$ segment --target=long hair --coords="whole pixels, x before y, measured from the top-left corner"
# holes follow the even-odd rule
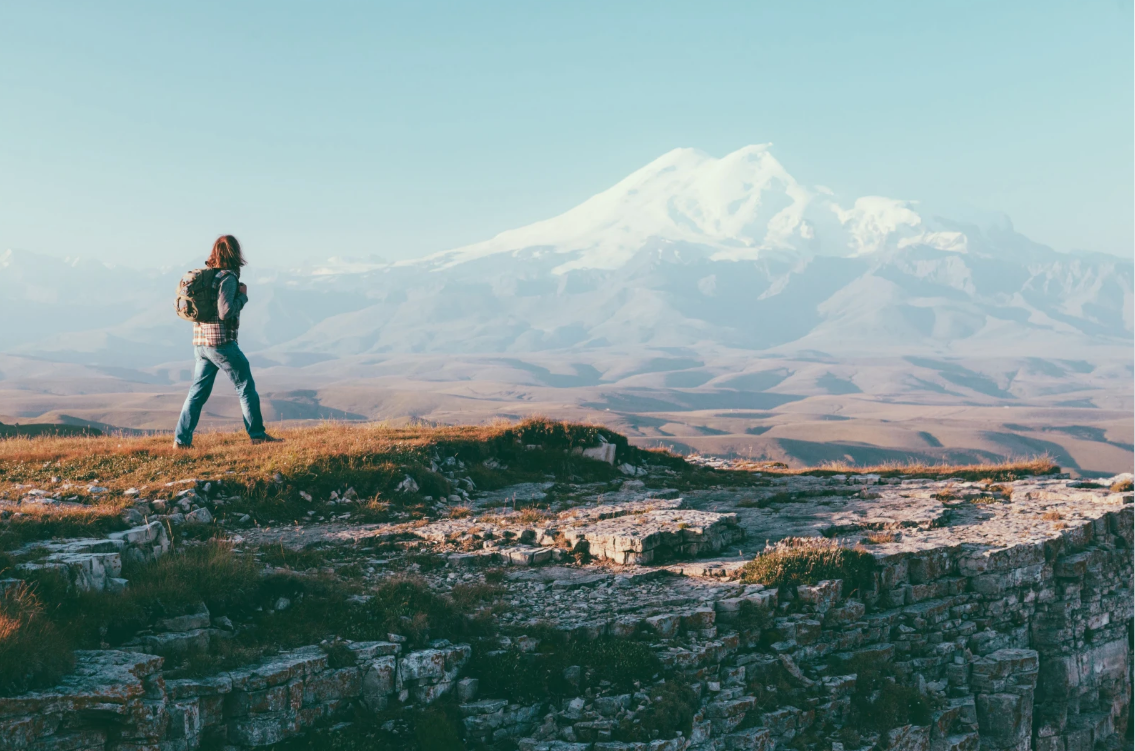
[[[240,269],[245,263],[238,240],[233,235],[223,235],[216,240],[206,264],[208,268],[236,271],[238,274]]]

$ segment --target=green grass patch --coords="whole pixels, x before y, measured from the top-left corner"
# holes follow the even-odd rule
[[[853,548],[844,547],[826,538],[787,538],[768,547],[742,568],[738,579],[745,583],[759,583],[769,587],[786,588],[801,585],[814,585],[824,580],[842,579],[849,590],[861,587],[869,580],[874,567],[874,558],[869,553]]]

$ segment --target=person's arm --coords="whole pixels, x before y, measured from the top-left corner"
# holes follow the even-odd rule
[[[230,274],[221,280],[218,299],[218,318],[223,321],[239,316],[240,312],[247,301],[247,295],[240,291],[238,281],[235,275]]]

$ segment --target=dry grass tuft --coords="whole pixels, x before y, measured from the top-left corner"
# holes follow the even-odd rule
[[[554,517],[555,516],[546,510],[533,507],[526,507],[518,512],[512,519],[516,520],[523,524],[538,524]]]
[[[888,531],[869,532],[862,540],[863,544],[868,544],[875,545],[895,542],[899,538],[895,532]]]
[[[1135,484],[1132,480],[1128,479],[1126,480],[1122,480],[1112,484],[1110,487],[1110,491],[1114,493],[1132,492],[1135,488]]]
[[[864,551],[842,546],[837,542],[826,538],[787,538],[768,547],[741,569],[740,581],[747,583],[757,583],[780,588],[802,585],[814,585],[820,581],[839,579],[844,580],[847,591],[857,588],[874,569],[874,557]]]
[[[22,582],[0,593],[0,696],[12,695],[32,689],[52,685],[74,665],[73,654],[67,639],[61,635],[53,623],[45,616],[43,605],[32,586]]]
[[[877,474],[884,477],[896,477],[938,479],[957,479],[967,481],[987,480],[1004,482],[1027,477],[1059,473],[1060,467],[1048,456],[1030,458],[996,463],[966,465],[928,464],[919,462],[903,463],[892,463],[864,466],[839,462],[830,463],[814,467],[794,468],[784,468],[760,462],[742,463],[741,469],[772,475],[801,475],[830,476],[838,474]]]
[[[27,541],[61,537],[77,537],[104,534],[123,529],[127,526],[119,515],[124,505],[120,500],[110,499],[98,505],[79,507],[55,507],[44,504],[24,504],[19,507],[19,511],[0,524],[0,549],[12,549]]]
[[[1053,511],[1049,511],[1042,515],[1042,519],[1049,521],[1058,521],[1062,520],[1062,516],[1059,512]]]

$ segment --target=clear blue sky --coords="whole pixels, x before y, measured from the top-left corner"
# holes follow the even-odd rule
[[[133,2],[37,2],[0,4],[0,246],[150,266],[200,255],[218,232],[237,233],[257,260],[287,264],[337,255],[403,258],[463,245],[567,209],[672,148],[689,145],[719,156],[746,144],[764,142],[799,181],[830,186],[844,199],[871,194],[1004,211],[1024,233],[1059,249],[1081,248],[1133,254],[1133,18],[1131,1],[1031,2],[584,2]]]

